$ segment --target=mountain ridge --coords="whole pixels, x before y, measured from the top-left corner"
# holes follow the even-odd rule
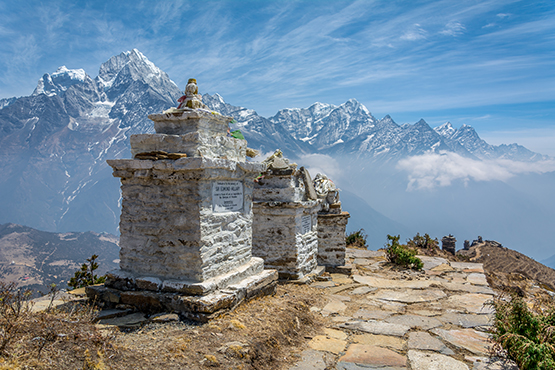
[[[80,231],[91,230],[117,233],[119,214],[119,182],[113,178],[105,159],[130,158],[129,135],[154,132],[152,123],[146,116],[151,113],[159,113],[175,105],[182,93],[169,77],[136,49],[114,56],[100,66],[98,76],[93,78],[83,71],[60,68],[49,77],[41,76],[44,91],[44,81],[52,80],[53,88],[37,95],[2,100],[3,107],[0,111],[0,170],[4,174],[0,181],[0,206],[3,210],[0,222],[15,222],[50,231]],[[396,196],[392,190],[406,192],[407,175],[396,168],[398,160],[410,157],[451,152],[476,161],[504,159],[526,162],[540,161],[548,157],[514,144],[494,146],[483,141],[473,128],[465,125],[457,129],[443,125],[433,128],[423,120],[410,124],[397,124],[389,114],[377,120],[364,105],[353,99],[339,105],[315,103],[306,108],[292,108],[280,110],[270,118],[262,117],[254,110],[229,104],[218,94],[203,94],[203,100],[209,108],[236,119],[232,127],[241,129],[250,146],[266,154],[280,147],[286,156],[301,163],[308,155],[319,156],[327,162],[337,159],[341,186],[364,199],[373,210],[396,222],[406,223],[387,210],[388,205],[380,199],[408,199],[405,193]],[[363,207],[355,201],[345,207]],[[440,207],[429,214],[444,212]],[[409,210],[416,205],[406,203]],[[36,91],[40,91],[40,79]]]
[[[115,235],[90,232],[54,233],[42,231],[29,227],[10,223],[0,225],[0,280],[4,281],[15,282],[21,287],[38,290],[46,293],[50,284],[56,284],[60,288],[66,288],[69,280],[85,261],[94,254],[98,255],[99,268],[97,274],[102,275],[118,266],[115,260],[119,259],[118,239]]]

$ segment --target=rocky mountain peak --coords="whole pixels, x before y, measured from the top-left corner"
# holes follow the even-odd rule
[[[331,111],[336,108],[336,106],[331,104],[326,104],[318,102],[316,102],[309,107],[308,110],[312,112],[313,115],[321,117],[327,114]]]
[[[457,130],[453,128],[452,124],[449,122],[447,122],[433,129],[436,132],[441,136],[445,138],[451,138]]]
[[[130,81],[139,81],[147,85],[172,85],[177,88],[176,84],[170,80],[166,73],[161,70],[136,49],[131,51],[127,51],[111,58],[106,62],[101,65],[97,79],[98,84],[103,86],[104,90],[121,90],[121,85],[128,85]]]
[[[65,66],[61,66],[51,75],[47,73],[40,78],[36,87],[32,95],[35,96],[41,94],[45,94],[49,96],[56,95],[62,95],[71,86],[85,81],[90,78],[83,69],[69,69]]]
[[[359,112],[366,115],[371,115],[370,111],[362,104],[355,99],[351,98],[346,102],[342,104],[341,104],[339,108],[342,108],[352,113]]]

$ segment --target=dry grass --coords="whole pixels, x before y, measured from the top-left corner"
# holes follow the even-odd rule
[[[225,369],[285,369],[297,361],[305,343],[322,327],[318,318],[309,311],[310,307],[323,301],[322,291],[306,286],[287,284],[278,287],[277,295],[258,298],[239,306],[236,310],[206,324],[198,325],[183,322],[171,324],[150,324],[137,331],[127,333],[113,332],[112,340],[116,349],[113,357],[107,363],[112,369],[128,369],[127,365],[131,362],[137,365],[136,369],[159,369],[163,363],[164,369],[202,369],[208,367],[219,367]]]
[[[3,313],[9,312],[3,316],[0,325],[0,335],[6,340],[7,328],[11,327],[11,334],[0,356],[0,369],[18,369],[22,368],[41,369],[94,369],[96,365],[102,363],[102,354],[108,350],[110,344],[101,334],[92,322],[93,314],[90,306],[77,303],[69,305],[63,309],[51,310],[44,312],[32,313],[28,301],[11,302],[4,300],[0,303]],[[23,307],[19,312],[12,310],[13,304]]]
[[[200,325],[190,322],[150,323],[137,330],[123,331],[113,327],[104,327],[94,324],[92,311],[84,305],[71,311],[59,311],[26,314],[20,326],[16,340],[11,341],[9,350],[5,356],[0,358],[0,370],[25,368],[38,369],[202,369],[213,367],[224,369],[286,369],[299,360],[303,348],[312,336],[321,331],[322,323],[320,318],[309,311],[312,305],[322,306],[324,301],[322,291],[305,285],[286,284],[278,286],[276,295],[259,298],[241,305],[233,311],[207,324]]]

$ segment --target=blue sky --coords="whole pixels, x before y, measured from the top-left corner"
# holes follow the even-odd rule
[[[352,97],[360,101],[379,119],[389,113],[397,123],[413,123],[423,118],[433,127],[450,120],[456,128],[465,123],[474,126],[481,136],[492,144],[517,142],[535,151],[555,156],[555,1],[325,1],[32,1],[19,2],[0,0],[0,98],[31,94],[39,78],[65,64],[69,68],[83,68],[92,78],[96,77],[100,64],[119,53],[136,48],[163,70],[182,88],[190,77],[198,78],[200,93],[219,93],[229,103],[254,109],[263,116],[269,116],[286,107],[306,107],[317,101],[339,105]]]

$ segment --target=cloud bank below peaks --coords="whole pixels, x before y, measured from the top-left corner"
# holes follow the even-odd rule
[[[440,153],[428,153],[403,159],[398,162],[397,169],[408,172],[408,191],[427,189],[449,186],[456,181],[463,181],[466,185],[470,180],[477,181],[505,181],[520,174],[555,172],[555,159],[535,162],[522,162],[503,159],[487,160],[478,160],[464,157],[452,152],[441,151]]]

